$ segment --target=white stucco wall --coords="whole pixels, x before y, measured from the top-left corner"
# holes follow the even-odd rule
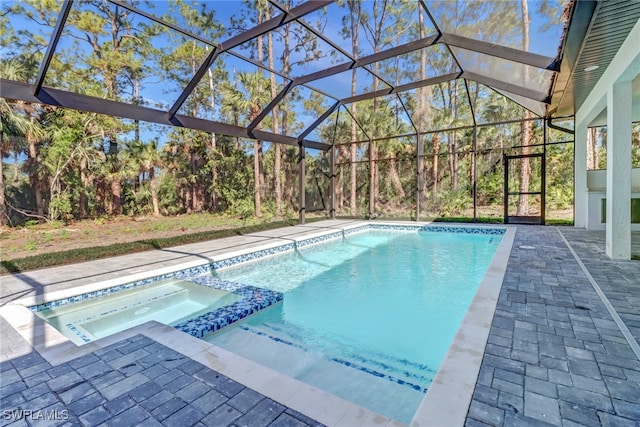
[[[588,220],[587,229],[592,230],[605,230],[605,223],[601,223],[601,200],[606,198],[606,170],[593,170],[587,172],[588,202]],[[632,169],[631,186],[632,184],[631,194],[631,198],[640,198],[640,168],[636,168]],[[634,231],[640,231],[640,224],[632,224],[630,228]]]

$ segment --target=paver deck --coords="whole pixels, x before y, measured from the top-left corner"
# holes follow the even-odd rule
[[[638,426],[640,421],[640,361],[564,241],[564,236],[625,323],[638,340],[640,312],[640,261],[611,261],[604,253],[604,234],[566,227],[541,227],[525,226],[519,228],[515,239],[470,409],[465,426],[506,425],[605,426]]]
[[[640,361],[632,346],[640,337],[640,261],[611,261],[604,254],[604,235],[568,227],[518,226],[483,361],[466,422],[468,426],[497,425],[549,425],[566,426],[589,425],[640,426]],[[299,426],[320,424],[312,419],[293,410],[146,336],[136,334],[82,356],[52,365],[27,343],[4,319],[0,317],[0,407],[3,411],[0,425],[51,425],[53,420],[34,419],[34,413],[10,411],[21,409],[34,411],[36,417],[56,412],[59,425],[126,425],[242,425]],[[191,245],[2,277],[0,303],[73,287],[81,283],[94,282],[211,256],[233,249],[251,247],[272,238],[286,239],[301,236],[328,227],[339,227],[348,221],[325,221],[265,233]],[[564,236],[629,332],[626,337],[564,240]],[[352,425],[346,418],[342,425]]]

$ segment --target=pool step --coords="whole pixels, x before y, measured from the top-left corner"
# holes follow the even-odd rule
[[[322,346],[337,349],[335,353],[352,360],[356,363],[374,363],[380,369],[387,371],[393,371],[409,378],[414,381],[430,383],[436,372],[427,365],[414,362],[405,359],[401,359],[392,355],[383,353],[373,353],[368,350],[363,350],[370,356],[366,359],[356,355],[361,351],[356,351],[350,346],[342,341],[332,338],[322,337]],[[303,337],[309,335],[303,329],[291,324],[286,324],[286,330],[280,325],[265,322],[261,325],[272,331],[284,334],[297,342],[305,342]],[[313,341],[317,342],[320,338],[314,337]]]
[[[266,335],[267,329],[252,328],[236,327],[204,339],[248,359],[257,361],[270,368],[363,406],[380,413],[397,413],[405,408],[412,415],[424,395],[424,388],[417,390],[402,381],[395,381],[389,376],[378,376],[361,369],[331,360],[320,354],[304,348],[284,339]]]
[[[125,329],[153,320],[159,321],[166,324],[170,324],[195,315],[200,312],[208,310],[206,305],[192,300],[188,298],[188,291],[185,290],[153,300],[141,303],[134,306],[121,309],[113,313],[102,316],[94,320],[86,321],[76,325],[76,327],[80,326],[97,338],[107,336],[120,330]]]
[[[81,315],[89,309],[95,308],[93,312],[107,313],[120,308],[125,304],[129,306],[158,298],[167,295],[185,290],[179,286],[181,281],[174,280],[170,280],[149,285],[142,287],[133,288],[95,298],[80,301],[50,310],[46,310],[38,312],[39,317],[46,319],[52,316],[68,315],[77,317],[79,321]],[[73,314],[78,312],[78,316]]]
[[[425,392],[432,379],[434,373],[427,368],[391,357],[387,355],[370,355],[368,359],[358,355],[344,344],[336,340],[315,337],[311,339],[316,345],[314,349],[305,344],[301,336],[308,335],[296,330],[294,326],[288,325],[289,330],[286,331],[280,327],[269,323],[263,323],[259,325],[241,325],[241,329],[264,337],[287,346],[293,347],[352,369],[358,370],[367,374],[408,387],[420,392]],[[326,354],[326,349],[332,349],[330,354]]]

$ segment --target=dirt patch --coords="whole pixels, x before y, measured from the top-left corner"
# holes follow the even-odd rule
[[[244,221],[240,219],[208,214],[193,214],[168,218],[156,218],[150,217],[136,218],[122,217],[111,219],[90,220],[71,223],[66,225],[60,224],[40,224],[17,228],[0,228],[0,259],[5,261],[39,254],[91,247],[142,240],[177,236],[185,234],[241,227],[255,223],[257,221]]]

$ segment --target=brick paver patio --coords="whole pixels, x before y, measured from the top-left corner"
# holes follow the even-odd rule
[[[561,236],[567,239],[635,339],[640,338],[640,261],[612,261],[605,257],[603,235],[567,227],[520,226],[518,230],[507,269],[480,372],[466,421],[467,426],[501,425],[562,426],[640,426],[640,361]],[[318,423],[146,337],[139,335],[53,367],[35,351],[25,347],[26,342],[0,317],[2,344],[0,395],[1,425],[191,425],[304,426]],[[21,413],[22,420],[14,416],[22,409],[62,415],[58,421],[34,419],[33,413]]]
[[[47,416],[59,419],[47,421],[47,425],[163,426],[220,426],[232,424],[238,426],[304,427],[321,425],[307,417],[280,404],[146,337],[139,335],[54,367],[35,352],[2,363],[2,425],[26,425],[25,419],[31,424],[43,423],[38,419]],[[20,412],[28,409],[35,412]]]
[[[605,257],[603,236],[574,228],[536,227],[519,227],[508,265],[475,391],[466,422],[467,426],[501,425],[610,426],[638,426],[640,419],[640,362],[560,235],[564,235],[631,330],[640,332],[640,261],[615,262]]]

